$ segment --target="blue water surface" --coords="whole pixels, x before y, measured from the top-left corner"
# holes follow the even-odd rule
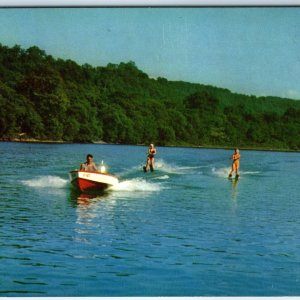
[[[300,167],[300,153],[252,151],[241,151],[241,173],[239,181],[231,181],[227,179],[231,161],[232,150],[158,147],[155,173],[142,173],[142,166],[145,161],[147,148],[142,146],[71,144],[47,144],[7,143],[0,143],[0,296],[176,296],[300,296],[300,202],[299,189]],[[121,184],[106,192],[93,198],[79,194],[70,187],[68,171],[79,167],[88,152],[93,154],[95,162],[99,164],[103,160],[109,171],[119,177]]]

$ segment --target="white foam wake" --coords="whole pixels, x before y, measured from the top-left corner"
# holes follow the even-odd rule
[[[212,169],[212,173],[217,176],[220,177],[228,177],[228,175],[230,172],[231,168],[229,167],[217,168],[213,167]]]
[[[39,188],[46,188],[44,187],[50,188],[48,187],[55,188],[61,188],[65,187],[68,183],[69,181],[65,179],[63,179],[57,176],[41,176],[33,179],[20,181],[23,183],[21,184],[23,184],[30,187]]]
[[[203,166],[177,166],[176,164],[170,163],[165,162],[163,159],[156,159],[154,169],[160,172],[170,174],[185,174],[190,173],[190,170],[199,169],[203,168]],[[142,171],[142,165],[137,165],[116,174],[119,177],[126,177],[133,174],[137,172],[137,170]],[[167,179],[165,178],[160,178],[163,179]]]
[[[122,181],[110,188],[110,190],[114,191],[118,191],[137,192],[152,192],[159,191],[163,188],[162,187],[159,183],[146,182],[148,181],[138,178]]]
[[[259,174],[262,172],[258,171],[242,171],[239,173],[244,174],[250,174],[248,175],[255,174]]]
[[[220,177],[227,177],[231,170],[231,167],[215,168],[214,166],[212,169],[212,173],[217,176]],[[252,175],[259,174],[262,172],[258,171],[246,171],[240,170],[239,173],[241,175]]]
[[[161,175],[163,176],[159,176],[152,179],[161,180],[165,180],[171,178],[167,175]]]
[[[171,164],[167,163],[161,159],[159,159],[155,161],[155,169],[159,170],[159,171],[171,174],[184,174],[186,173],[186,169],[189,167],[180,167],[174,164]]]

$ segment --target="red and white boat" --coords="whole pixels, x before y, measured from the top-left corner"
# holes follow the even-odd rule
[[[70,172],[70,177],[71,183],[81,191],[92,191],[103,190],[115,185],[119,183],[119,182],[118,178],[110,174],[100,172],[96,171],[91,171],[75,170]]]

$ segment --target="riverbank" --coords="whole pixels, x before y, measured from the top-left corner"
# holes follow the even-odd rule
[[[0,142],[10,142],[33,143],[37,143],[56,144],[76,144],[77,142],[66,141],[62,140],[41,139],[29,138],[0,138]],[[106,142],[102,141],[94,141],[90,143],[91,144],[107,144]],[[89,144],[87,141],[86,144]],[[79,141],[78,143],[80,143]],[[82,144],[84,144],[83,142]]]
[[[83,143],[79,142],[74,142],[59,140],[42,139],[28,138],[14,138],[6,139],[0,138],[0,142],[6,142],[29,143],[52,144],[91,144],[112,145],[110,144],[119,145],[124,145],[126,144],[112,143],[108,143],[102,140],[98,141],[88,142]],[[282,148],[258,146],[239,146],[239,150],[259,151],[263,151],[284,152],[300,152],[300,150],[290,149],[286,148]],[[230,146],[204,145],[206,144],[200,145],[195,145],[181,144],[179,145],[171,144],[169,145],[157,145],[160,147],[165,147],[192,148],[215,149],[220,149],[231,150],[235,148],[235,146]],[[147,144],[138,144],[135,146],[147,146]]]

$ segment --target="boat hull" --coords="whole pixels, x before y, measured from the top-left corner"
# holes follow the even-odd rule
[[[94,171],[79,171],[75,170],[70,172],[70,178],[72,185],[79,189],[81,191],[99,191],[104,190],[110,187],[115,185],[119,183],[118,178],[110,174],[107,174]]]

